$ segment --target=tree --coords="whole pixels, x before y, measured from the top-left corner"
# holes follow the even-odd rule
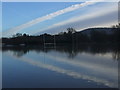
[[[120,42],[120,23],[117,24],[119,25],[114,25],[112,26],[113,30],[113,35],[115,43],[116,42]]]
[[[16,34],[12,36],[14,37],[21,37],[23,35],[20,33],[16,33]]]
[[[28,36],[24,33],[23,36],[24,37]]]
[[[23,36],[24,37],[29,36],[29,34],[24,33]]]
[[[71,34],[75,33],[77,31],[73,28],[67,28],[68,33]]]
[[[58,35],[63,35],[64,33],[65,32],[62,32],[58,33]]]
[[[120,23],[117,24],[119,25],[113,25],[112,28],[120,28]]]

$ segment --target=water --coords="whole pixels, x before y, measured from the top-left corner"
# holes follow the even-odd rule
[[[32,46],[20,47],[16,46],[8,47],[3,47],[3,50],[0,50],[3,52],[2,56],[3,70],[2,74],[3,76],[2,80],[3,88],[118,88],[118,62],[120,58],[120,53],[117,47],[113,45],[114,46],[106,45],[92,45],[82,44],[77,46],[71,45],[65,45],[53,47],[48,47],[44,48],[40,46]]]

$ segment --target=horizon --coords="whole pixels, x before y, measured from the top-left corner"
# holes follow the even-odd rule
[[[51,35],[59,35],[61,33],[66,33],[64,32],[68,33],[67,29],[69,28],[66,28],[66,31],[55,33],[50,34],[52,33],[46,33],[46,32],[38,34],[34,35],[36,34],[32,35],[27,33],[19,33],[19,32],[8,37],[2,37],[4,36],[0,37],[0,39],[3,38],[11,38],[18,34],[24,35],[25,34],[29,36],[38,36],[46,34]],[[96,27],[86,28],[79,31],[80,30],[76,30],[73,28],[75,30],[75,34],[76,32],[80,32],[90,29],[111,29],[115,27],[110,26],[112,27]],[[71,28],[73,27],[68,27]],[[114,24],[113,26],[115,26]]]

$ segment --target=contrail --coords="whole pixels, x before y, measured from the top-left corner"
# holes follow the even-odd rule
[[[41,22],[48,20],[63,14],[73,11],[82,7],[84,7],[90,5],[97,3],[96,2],[95,0],[89,0],[91,1],[87,1],[85,2],[80,4],[76,4],[61,10],[59,10],[55,12],[49,14],[35,19],[24,24],[20,25],[8,30],[5,32],[3,32],[3,37],[5,35],[6,36],[7,35],[8,36],[12,34],[14,34],[18,32],[23,29],[27,28]],[[97,2],[99,2],[104,0],[97,0]]]

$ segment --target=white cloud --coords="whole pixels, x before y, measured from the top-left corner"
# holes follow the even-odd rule
[[[63,14],[66,13],[73,11],[81,7],[83,7],[96,3],[95,0],[91,0],[89,1],[85,1],[84,3],[73,5],[64,9],[60,10],[50,14],[46,15],[42,17],[40,17],[31,21],[28,22],[19,26],[13,28],[5,32],[3,32],[3,36],[7,36],[6,35],[8,36],[12,34],[14,34],[18,32],[23,29],[27,28],[41,22],[51,19],[55,17]],[[102,0],[98,0],[98,2],[100,1],[104,1]]]
[[[108,16],[111,14],[115,13],[117,17],[118,14],[115,12],[118,12],[118,6],[112,5],[113,6],[110,5],[106,6],[106,5],[100,8],[96,8],[98,9],[94,8],[93,7],[92,11],[86,14],[86,13],[82,15],[75,17],[72,18],[58,23],[57,24],[53,24],[53,25],[46,28],[40,31],[43,32],[49,31],[50,33],[51,30],[55,30],[56,29],[57,30],[61,28],[61,32],[63,29],[62,27],[64,27],[64,29],[65,29],[72,25],[75,27],[73,24],[77,24],[75,23],[80,24],[82,25],[81,23],[87,21],[86,25],[83,25],[84,27],[78,28],[80,29],[87,28],[87,26],[90,26],[95,27],[93,26],[92,26],[92,22],[95,21],[94,19],[98,20],[103,18],[103,17],[108,17],[110,18],[109,19],[108,21],[107,19],[107,18],[106,19],[106,21],[103,20],[103,23],[97,22],[99,23],[94,23],[95,26],[106,26],[104,25],[109,26],[112,24],[116,24],[117,22],[117,18],[113,18],[113,19],[111,17]],[[112,22],[108,22],[111,20],[113,20]]]
[[[83,2],[88,0],[2,0],[2,2]],[[103,2],[119,2],[119,0],[106,0]],[[98,0],[94,1],[97,2],[97,1]]]

